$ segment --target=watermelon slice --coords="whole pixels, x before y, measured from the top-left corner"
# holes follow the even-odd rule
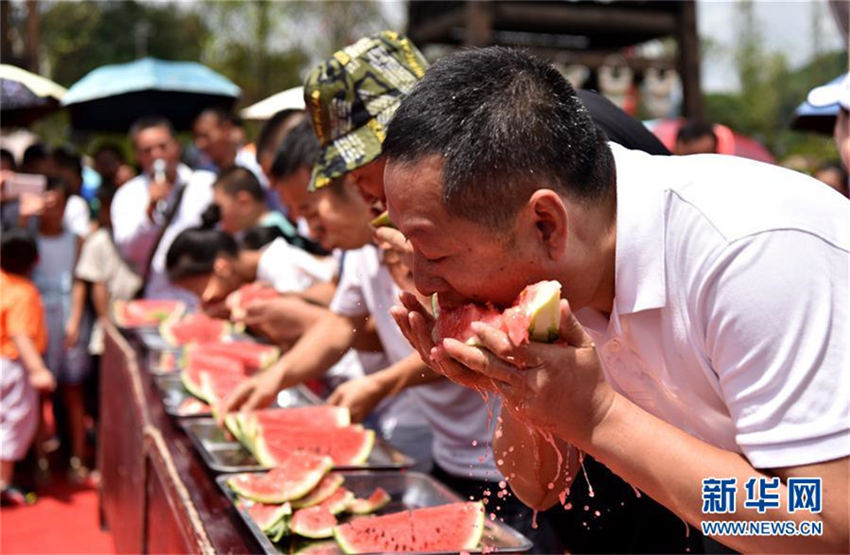
[[[347,511],[353,514],[370,514],[386,506],[391,501],[391,496],[382,488],[378,486],[367,499],[355,498],[348,504]]]
[[[215,373],[208,371],[201,371],[201,391],[204,396],[203,398],[209,403],[214,414],[218,405],[225,400],[230,393],[247,377],[244,375],[240,375],[219,373]]]
[[[296,430],[306,428],[336,428],[348,426],[350,422],[350,414],[348,409],[344,407],[325,406],[312,406],[281,408],[271,408],[255,410],[245,415],[242,425],[247,435],[254,437],[268,433],[272,434],[288,430]]]
[[[209,356],[217,356],[240,360],[247,368],[256,369],[264,369],[279,359],[280,351],[276,346],[262,344],[251,341],[232,341],[228,342],[214,342],[190,343],[183,348],[185,361],[189,353],[199,352]]]
[[[209,357],[202,354],[198,352],[189,355],[187,359],[187,363],[181,372],[181,381],[186,389],[193,395],[210,403],[206,396],[201,379],[203,373],[208,373],[238,376],[244,378],[248,373],[242,363],[235,360],[222,357]]]
[[[346,488],[340,486],[333,494],[319,504],[319,506],[324,508],[335,515],[345,511],[354,499],[354,494]]]
[[[354,425],[343,428],[325,429],[318,428],[269,432],[254,439],[254,455],[261,464],[268,467],[277,466],[278,461],[292,451],[303,450],[317,454],[330,456],[335,466],[355,466],[363,464],[369,458],[374,442],[374,432],[359,425]]]
[[[476,345],[476,336],[471,327],[472,322],[480,321],[505,331],[516,346],[530,341],[551,342],[558,338],[560,321],[560,303],[561,284],[556,281],[542,281],[526,287],[517,298],[513,306],[501,312],[490,303],[485,305],[470,303],[458,307],[446,309],[440,307],[432,295],[432,310],[436,316],[433,337],[435,344],[440,345],[443,338],[450,337],[471,345]]]
[[[302,497],[314,489],[324,476],[331,468],[333,464],[332,460],[328,457],[301,451],[292,452],[285,458],[281,459],[277,467],[264,474],[241,474],[228,479],[227,485],[240,496],[262,503],[281,503]]]
[[[127,300],[114,300],[112,307],[113,318],[118,326],[125,328],[156,326],[166,319],[179,317],[186,310],[186,305],[181,301],[173,300],[145,299]]]
[[[202,401],[193,397],[186,397],[179,405],[176,410],[177,415],[182,417],[191,416],[196,416],[210,413],[211,409],[209,405]]]
[[[267,283],[259,282],[254,282],[242,286],[227,297],[225,301],[225,305],[230,311],[230,316],[232,320],[241,320],[245,318],[247,306],[256,301],[275,299],[280,295],[276,289]]]
[[[293,513],[289,503],[277,504],[268,504],[241,500],[236,504],[240,509],[245,510],[262,531],[268,535],[275,528],[278,523]]]
[[[292,501],[292,507],[297,509],[310,507],[318,504],[324,501],[333,495],[340,487],[344,481],[343,476],[337,473],[332,472],[325,476],[315,489],[306,496]]]
[[[291,523],[291,531],[294,533],[304,537],[320,539],[321,538],[329,538],[333,536],[334,528],[338,523],[336,516],[326,507],[321,505],[311,507],[298,510],[294,513]]]
[[[159,328],[160,334],[169,345],[180,346],[192,342],[206,342],[219,341],[228,337],[231,332],[230,324],[225,320],[211,318],[201,313],[194,313],[180,318],[172,317],[162,322]]]
[[[342,549],[347,553],[404,552],[431,552],[435,551],[458,552],[472,550],[478,547],[484,528],[484,506],[479,502],[465,502],[412,510],[380,516],[359,518],[338,526],[334,530],[334,536]]]

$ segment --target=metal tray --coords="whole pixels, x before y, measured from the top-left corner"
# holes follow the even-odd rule
[[[148,349],[146,355],[146,367],[152,375],[174,374],[179,372],[182,353],[182,348],[168,348],[164,349]]]
[[[181,417],[211,417],[211,410],[187,414],[181,411],[181,405],[188,399],[195,399],[184,387],[179,372],[156,374],[152,377],[162,394],[162,398],[166,413],[172,416]],[[291,407],[322,404],[322,400],[302,384],[279,392],[275,406],[284,407]]]
[[[392,499],[389,504],[375,514],[386,514],[406,510],[440,505],[462,501],[460,497],[445,486],[426,474],[405,471],[401,472],[343,471],[344,486],[360,498],[366,498],[379,486],[385,489]],[[529,551],[532,546],[531,541],[521,534],[503,523],[486,518],[480,547],[475,552],[515,553]],[[326,545],[331,549],[337,546],[333,540],[305,540],[286,537],[277,544],[273,543],[259,528],[245,511],[238,510],[240,516],[267,554],[291,553],[311,546]],[[236,496],[225,482],[235,474],[224,474],[216,477],[216,482],[228,498],[235,504]],[[333,553],[330,549],[321,553]]]
[[[248,450],[238,442],[228,437],[224,431],[218,427],[212,418],[194,418],[181,421],[181,426],[195,445],[208,467],[217,472],[238,472],[264,470]],[[396,470],[411,467],[415,461],[398,451],[380,438],[376,437],[372,451],[367,461],[363,465],[335,467],[339,470],[364,469],[375,470]],[[284,406],[297,406],[289,404]]]

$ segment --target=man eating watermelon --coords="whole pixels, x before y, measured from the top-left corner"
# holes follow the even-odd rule
[[[847,377],[849,206],[847,200],[800,174],[738,158],[709,155],[654,157],[607,143],[564,78],[551,66],[529,55],[498,47],[456,53],[437,62],[397,109],[383,146],[387,160],[384,182],[390,218],[410,242],[413,252],[413,277],[421,295],[439,294],[440,306],[450,309],[470,301],[508,306],[525,285],[546,279],[563,284],[560,335],[555,344],[514,344],[502,330],[474,323],[477,347],[446,338],[437,350],[431,337],[432,316],[408,293],[393,314],[407,337],[431,367],[458,382],[500,394],[504,409],[492,449],[516,496],[540,509],[566,501],[581,449],[697,527],[705,520],[781,523],[798,531],[803,520],[822,524],[822,535],[726,535],[717,539],[738,551],[844,551],[848,544],[848,456],[850,452],[850,381]],[[712,511],[711,480],[728,485],[739,502],[737,511]],[[799,511],[801,479],[819,483],[818,504]]]

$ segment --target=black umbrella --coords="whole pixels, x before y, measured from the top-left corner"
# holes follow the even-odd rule
[[[138,117],[155,114],[167,117],[177,129],[189,129],[196,116],[205,108],[214,107],[231,110],[241,91],[238,86],[219,74],[200,64],[192,62],[172,62],[149,58],[129,63],[103,66],[92,71],[71,87],[61,103],[70,109],[72,127],[81,130],[93,130],[125,132]]]

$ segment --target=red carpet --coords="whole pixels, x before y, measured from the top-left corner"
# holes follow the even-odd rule
[[[4,508],[0,509],[0,554],[21,553],[82,553],[93,554],[114,553],[114,546],[110,535],[99,529],[96,491],[90,488],[70,485],[63,479],[57,478],[53,485],[41,489],[36,503],[29,506]]]

